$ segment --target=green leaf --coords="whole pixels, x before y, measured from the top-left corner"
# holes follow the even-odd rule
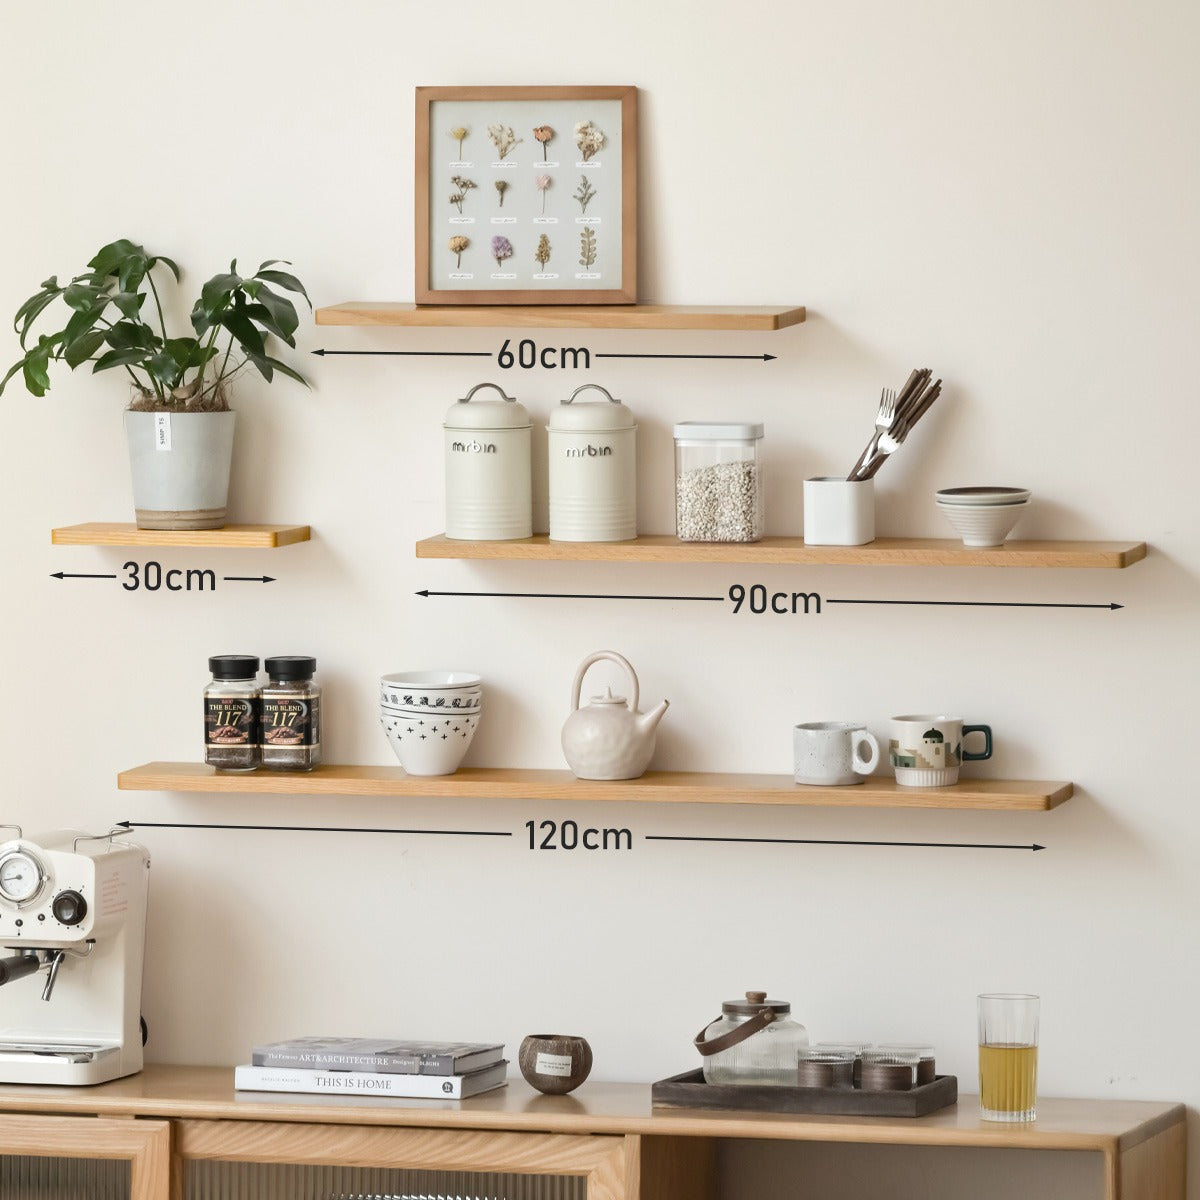
[[[287,290],[301,294],[309,304],[310,308],[313,306],[303,285],[295,276],[285,272],[260,270],[255,277],[275,284]]]
[[[273,373],[272,360],[263,354],[247,351],[247,357],[253,364],[267,382],[271,382],[273,378]]]
[[[286,260],[265,260],[259,267],[256,276],[260,274],[267,268],[281,263],[285,265],[292,265]]]
[[[164,349],[144,361],[144,367],[148,374],[155,380],[162,384],[164,388],[168,390],[174,388],[179,381],[181,373],[178,364],[173,356]]]
[[[119,366],[142,364],[147,356],[146,351],[138,346],[117,350],[112,350],[94,362],[93,373]]]
[[[288,303],[265,292],[259,303],[245,306],[241,311],[252,320],[294,348],[295,344],[293,334],[299,323],[293,307]]]
[[[50,347],[45,338],[41,339],[38,346],[31,350],[24,360],[22,366],[26,387],[35,396],[40,397],[45,395],[50,386],[48,371],[48,363]]]
[[[5,387],[9,381],[14,375],[23,370],[26,359],[22,358],[10,368],[0,382],[0,395],[2,395]]]
[[[193,328],[198,337],[202,337],[206,333],[214,326],[215,322],[206,311],[201,300],[197,300],[190,315],[190,320]]]
[[[181,280],[181,271],[177,264],[171,259],[165,256],[160,255],[150,259],[149,266],[151,269],[160,262],[166,264],[173,273],[177,283]]]
[[[21,345],[25,348],[25,343],[32,324],[45,308],[55,300],[61,293],[62,289],[56,287],[52,290],[45,290],[28,299],[18,310],[14,319],[14,330],[19,333]]]
[[[64,353],[70,345],[92,330],[107,305],[107,298],[89,308],[78,311],[73,314],[62,333]],[[106,336],[103,329],[99,331],[102,339]]]
[[[149,259],[132,257],[121,264],[118,276],[118,285],[121,292],[137,292],[141,287],[149,268]]]
[[[94,307],[98,299],[103,293],[101,289],[93,285],[78,283],[72,283],[63,291],[63,298],[70,307],[78,312],[86,311]]]
[[[121,264],[132,257],[147,260],[146,252],[143,247],[127,239],[119,239],[103,247],[87,265],[104,276],[116,274]]]
[[[234,272],[214,276],[203,285],[200,300],[203,310],[210,318],[214,318],[227,305],[229,298],[242,283],[241,277]]]
[[[146,293],[123,291],[111,295],[111,300],[125,317],[135,321],[138,319],[141,308],[146,299]]]
[[[149,327],[139,322],[121,321],[106,331],[106,340],[115,351],[133,347],[148,353],[161,348],[161,341]]]
[[[281,361],[267,355],[265,359],[274,369],[295,380],[311,390],[311,386],[306,378],[289,366]]]
[[[93,330],[76,339],[64,343],[62,355],[72,370],[89,360],[105,341],[105,330]]]
[[[243,311],[226,311],[221,318],[220,324],[229,331],[240,346],[253,360],[256,355],[260,357],[265,354],[265,342],[261,333]]]

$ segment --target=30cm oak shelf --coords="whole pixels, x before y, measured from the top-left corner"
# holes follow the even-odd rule
[[[740,804],[824,807],[858,807],[1046,811],[1071,798],[1074,786],[1068,782],[969,780],[953,786],[923,790],[898,786],[892,778],[877,775],[853,787],[827,788],[796,785],[790,776],[652,771],[633,781],[580,781],[564,770],[465,768],[449,776],[415,777],[394,766],[323,765],[308,774],[261,771],[224,775],[201,763],[154,762],[120,772],[117,786],[123,790],[250,794],[337,795],[574,801],[602,801]]]
[[[1147,548],[1144,542],[1070,541],[1010,541],[997,548],[969,549],[956,539],[908,538],[880,538],[863,546],[808,546],[799,537],[766,537],[755,543],[713,543],[683,542],[670,535],[645,535],[625,542],[575,542],[551,541],[546,534],[514,541],[472,541],[451,539],[441,534],[416,542],[417,558],[529,561],[589,561],[645,563],[788,565],[855,565],[1126,568],[1146,557]]]
[[[91,522],[52,529],[51,540],[54,545],[76,545],[217,548],[272,548],[310,540],[311,533],[309,525],[251,524],[231,525],[211,530],[140,530],[132,523]]]

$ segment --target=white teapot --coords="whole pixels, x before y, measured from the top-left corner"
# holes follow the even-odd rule
[[[621,655],[609,650],[590,654],[579,667],[574,680],[571,713],[564,724],[561,737],[563,752],[573,774],[580,779],[617,780],[638,778],[644,773],[654,753],[657,726],[669,704],[665,699],[649,713],[638,712],[639,686],[637,676],[629,662]],[[593,696],[586,707],[580,708],[581,686],[585,673],[592,664],[605,659],[616,662],[628,672],[632,687],[630,699],[613,695],[607,686],[603,696]]]

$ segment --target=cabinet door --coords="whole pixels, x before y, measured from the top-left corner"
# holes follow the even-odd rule
[[[170,1128],[168,1122],[123,1118],[101,1118],[0,1114],[0,1196],[7,1200],[117,1200],[169,1200]]]
[[[228,1121],[181,1121],[176,1124],[175,1152],[179,1160],[183,1200],[229,1200],[252,1195],[257,1200],[375,1200],[385,1197],[436,1197],[452,1200],[626,1200],[629,1169],[625,1137],[575,1135]]]

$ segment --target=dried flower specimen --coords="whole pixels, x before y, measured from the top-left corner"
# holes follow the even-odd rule
[[[502,267],[504,259],[511,258],[514,252],[512,245],[507,237],[500,235],[492,236],[491,243],[492,255],[495,259],[498,267]]]
[[[502,161],[515,145],[519,144],[523,139],[516,138],[513,129],[506,125],[497,124],[488,126],[488,135],[496,148],[499,157]]]
[[[469,127],[456,127],[449,130],[449,136],[458,142],[458,156],[461,161],[463,151],[462,144],[469,133]]]
[[[545,216],[546,193],[552,183],[552,177],[548,175],[539,175],[535,177],[535,185],[542,195],[542,215]]]
[[[534,138],[543,145],[543,153],[544,161],[547,161],[547,148],[549,141],[553,139],[555,131],[549,125],[541,125],[532,130]]]
[[[456,192],[449,197],[450,203],[456,205],[460,214],[463,211],[462,206],[467,191],[476,188],[477,184],[474,181],[457,176],[452,176],[452,182],[456,188]]]
[[[509,186],[508,180],[499,179],[495,181],[495,187],[499,195],[499,207],[503,206],[505,192]]]
[[[573,197],[581,203],[581,213],[585,213],[588,202],[597,194],[587,177],[583,176],[581,179],[581,183]]]
[[[581,152],[584,161],[591,159],[606,143],[606,135],[590,121],[576,123],[575,132],[576,142]]]
[[[551,256],[551,248],[549,238],[545,233],[540,235],[534,257],[536,262],[544,269]]]
[[[470,244],[470,240],[467,236],[458,235],[450,238],[448,244],[449,250],[456,255],[456,268],[461,268],[461,254]]]
[[[585,226],[581,233],[581,258],[578,265],[589,268],[596,262],[596,243],[595,230]]]

